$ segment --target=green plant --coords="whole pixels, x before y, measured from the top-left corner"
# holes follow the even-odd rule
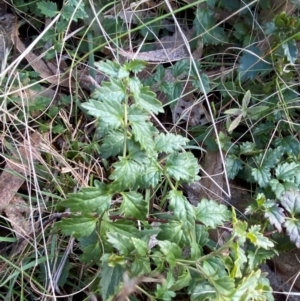
[[[145,64],[140,61],[130,61],[123,66],[111,61],[96,63],[97,68],[109,77],[110,82],[103,82],[101,87],[95,90],[90,100],[81,106],[86,113],[97,118],[97,134],[101,136],[100,155],[102,159],[109,159],[113,162],[109,170],[108,180],[101,182],[95,179],[94,186],[82,188],[79,192],[71,193],[59,205],[70,209],[69,215],[56,225],[64,234],[74,236],[79,242],[82,253],[80,260],[90,266],[97,266],[99,271],[97,279],[92,286],[95,292],[100,292],[104,301],[119,293],[124,294],[136,292],[145,294],[152,300],[171,300],[178,293],[184,292],[190,295],[192,300],[273,300],[268,281],[259,269],[259,264],[272,256],[274,244],[260,232],[260,226],[254,225],[248,228],[247,223],[237,220],[234,210],[230,212],[226,207],[212,200],[201,199],[197,207],[192,206],[184,195],[180,184],[193,182],[198,179],[199,166],[193,154],[187,151],[188,139],[176,134],[159,132],[151,121],[151,115],[163,112],[162,106],[148,86],[142,85],[136,74],[144,68]],[[232,228],[228,233],[228,239],[221,246],[209,238],[209,230],[221,228],[231,220]],[[146,287],[143,282],[160,282]]]

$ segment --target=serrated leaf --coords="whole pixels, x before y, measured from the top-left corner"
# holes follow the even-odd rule
[[[215,258],[210,258],[208,259],[203,261],[202,266],[203,271],[208,279],[212,277],[215,278],[221,278],[225,276],[227,276],[227,271],[225,270],[225,266],[223,261],[219,258],[217,257],[213,257]]]
[[[240,154],[249,155],[253,155],[257,153],[258,152],[260,152],[257,148],[256,144],[252,142],[246,141],[247,142],[243,142],[240,146]]]
[[[265,60],[261,60],[261,52],[259,48],[254,46],[248,46],[244,51],[240,60],[239,70],[239,74],[242,81],[244,81],[250,79],[254,79],[259,73],[264,72],[271,69],[271,64],[266,63]]]
[[[170,290],[173,291],[177,291],[182,289],[186,287],[191,283],[192,279],[191,275],[188,269],[189,268],[185,268],[184,270],[178,277],[174,284],[171,286]]]
[[[253,157],[253,159],[256,163],[257,166],[263,166],[269,168],[274,168],[276,164],[280,161],[284,153],[282,148],[280,147],[278,147],[274,149],[269,148],[265,153],[262,153],[257,156]]]
[[[130,238],[127,236],[123,235],[119,233],[114,233],[110,232],[108,233],[107,234],[108,242],[116,249],[120,252],[118,253],[125,256],[125,257],[129,256],[132,251],[134,251],[134,245]]]
[[[78,238],[79,243],[80,247],[83,251],[83,253],[80,257],[80,261],[81,259],[82,261],[90,264],[98,262],[103,254],[103,251],[101,245],[100,247],[99,237],[96,232],[97,231],[93,231],[90,236],[86,237],[82,237]]]
[[[283,138],[278,138],[275,140],[275,144],[278,148],[279,146],[282,147],[285,151],[287,153],[291,153],[295,155],[296,156],[298,156],[300,152],[300,144],[298,140],[292,136],[287,136]]]
[[[202,72],[199,72],[200,76],[200,79],[196,77],[196,79],[192,81],[192,85],[196,88],[200,90],[200,92],[207,94],[208,93],[211,91],[210,82],[208,75]]]
[[[300,221],[297,219],[289,219],[285,221],[284,226],[288,235],[289,236],[291,241],[294,242],[298,249],[299,247],[300,249]]]
[[[208,8],[198,7],[196,13],[196,17],[194,20],[194,26],[196,31],[196,35],[198,36],[202,36],[204,45],[209,44],[217,45],[220,44],[227,42],[227,37],[223,29],[223,28],[218,27],[214,27],[215,23],[214,19],[213,12],[212,10]]]
[[[176,62],[174,66],[171,69],[172,74],[175,78],[180,76],[189,70],[189,66],[190,64],[188,60],[187,59],[183,59],[181,60]]]
[[[216,296],[216,291],[214,287],[206,281],[202,281],[196,285],[191,292],[191,301],[198,301],[215,300]]]
[[[160,251],[166,256],[166,261],[170,264],[171,268],[174,268],[176,264],[176,259],[177,259],[181,258],[181,254],[182,252],[178,245],[169,241],[159,241],[158,243],[160,247]]]
[[[135,249],[140,256],[146,256],[149,250],[148,245],[146,242],[140,239],[133,237],[131,239],[133,244],[135,248]]]
[[[286,42],[281,44],[282,49],[283,47],[284,54],[289,62],[292,64],[294,64],[297,58],[298,54],[298,50],[297,45],[295,39],[288,39]]]
[[[120,284],[123,280],[123,276],[125,271],[124,268],[119,265],[117,265],[114,267],[109,267],[107,263],[103,263],[101,267],[101,271],[100,274],[101,278],[100,282],[101,290],[101,295],[103,300],[107,300],[112,296],[117,293]]]
[[[115,129],[116,129],[121,126],[122,122],[123,122],[124,110],[124,106],[123,106],[117,101],[113,99],[112,99],[108,102],[102,102],[91,99],[90,99],[88,103],[86,103],[82,104],[82,107],[89,111],[87,113],[95,117],[100,118],[99,121],[99,126],[103,126],[104,128]]]
[[[251,300],[247,297],[249,296],[252,296],[253,291],[255,290],[258,283],[258,281],[261,275],[261,271],[259,270],[255,271],[253,271],[247,276],[242,279],[241,283],[239,283],[232,297],[232,301]]]
[[[211,282],[215,288],[217,295],[218,300],[231,301],[231,298],[234,292],[235,287],[234,280],[228,276],[224,276],[224,277],[217,279],[215,279],[211,280]]]
[[[165,76],[165,70],[163,66],[162,65],[158,65],[157,67],[154,75],[154,79],[158,82],[164,81],[163,80]]]
[[[240,247],[238,243],[234,243],[232,246],[232,248],[234,255],[234,261],[233,268],[230,273],[230,277],[234,279],[237,278],[242,278],[243,276],[242,271],[244,267],[244,264],[247,262],[247,258],[245,254],[245,251]]]
[[[117,78],[119,73],[120,65],[117,63],[110,60],[106,60],[108,61],[104,61],[96,62],[95,64],[95,68],[96,66],[98,70],[103,72],[104,73],[109,77],[113,77]]]
[[[139,106],[143,109],[149,112],[153,112],[154,114],[163,113],[164,111],[162,107],[162,105],[160,101],[156,99],[156,95],[155,93],[151,91],[149,87],[141,87],[139,93],[134,93],[133,97],[137,105]]]
[[[255,250],[254,251],[248,250],[248,263],[249,269],[250,271],[255,269],[261,264],[265,263],[267,259],[271,259],[276,253],[277,255],[277,251],[273,249],[269,250],[264,249],[260,248],[255,248]]]
[[[186,152],[184,153],[172,153],[168,158],[165,167],[166,172],[177,181],[192,182],[196,180],[199,172],[199,165],[197,161],[197,160],[192,153]]]
[[[150,151],[154,148],[154,143],[152,138],[154,134],[156,134],[157,130],[156,129],[147,119],[151,119],[150,118],[149,114],[139,108],[135,107],[136,106],[131,106],[128,110],[128,119],[130,123],[132,130],[134,140],[140,143],[141,149],[145,149]]]
[[[156,287],[155,296],[158,300],[159,299],[167,301],[171,301],[173,297],[177,296],[176,295],[174,292],[169,290],[171,288],[175,281],[173,274],[170,272],[169,273],[168,271],[167,278],[163,283],[163,285],[157,284]]]
[[[122,81],[112,78],[111,77],[110,82],[102,82],[101,86],[97,88],[96,89],[92,94],[92,98],[100,101],[100,100],[104,102],[109,102],[112,100],[119,102],[121,102],[125,99],[126,95],[126,89],[122,82]]]
[[[274,200],[267,200],[264,204],[264,214],[265,218],[268,218],[271,224],[275,226],[280,233],[282,230],[282,224],[284,223],[285,219],[284,210],[277,205]]]
[[[224,222],[229,220],[231,216],[230,212],[225,205],[219,204],[216,202],[212,200],[202,199],[198,204],[198,205],[195,210],[196,218],[197,220],[202,222],[203,224],[212,228],[214,228],[218,226],[223,225]]]
[[[226,159],[226,167],[227,175],[229,179],[234,179],[237,174],[242,168],[242,162],[239,158],[234,155],[228,155]]]
[[[56,16],[58,12],[57,5],[57,4],[51,1],[40,1],[36,3],[36,4],[38,8],[45,17],[52,18]]]
[[[136,60],[130,60],[130,61],[125,63],[125,68],[132,72],[137,73],[143,70],[147,65],[148,64],[144,61],[138,60],[134,59]]]
[[[287,181],[293,182],[296,175],[300,173],[300,164],[298,164],[294,162],[289,163],[285,162],[286,163],[280,164],[278,165],[275,170],[275,173],[278,180]]]
[[[123,198],[122,204],[119,211],[123,212],[126,217],[131,217],[143,220],[146,218],[147,210],[147,203],[143,197],[143,195],[134,191],[129,191],[131,192],[122,192],[121,194]]]
[[[193,206],[188,202],[187,198],[183,195],[182,191],[179,191],[171,190],[168,195],[167,197],[170,201],[169,205],[170,207],[173,211],[174,217],[176,218],[184,224],[187,229],[191,231],[195,226],[195,215]]]
[[[155,160],[152,160],[144,169],[142,172],[142,174],[138,182],[140,187],[144,188],[148,188],[152,187],[152,188],[156,187],[161,180],[162,175],[163,175],[162,171]]]
[[[276,197],[276,198],[280,199],[283,193],[286,191],[285,186],[276,179],[272,179],[269,183],[270,186],[273,192],[275,193]]]
[[[81,216],[72,215],[68,218],[63,218],[62,221],[61,221],[57,223],[57,227],[60,228],[63,233],[70,236],[74,236],[76,238],[83,237],[91,235],[91,234],[94,230],[98,221],[98,218],[88,214],[84,215],[79,215]]]
[[[274,243],[266,237],[260,232],[261,226],[259,225],[252,225],[248,231],[247,236],[247,237],[254,245],[262,248],[267,249],[274,247]]]
[[[108,215],[108,213],[104,214],[101,221],[100,234],[102,236],[106,236],[107,231],[108,232],[117,233],[130,237],[134,236],[137,237],[141,231],[138,231],[136,227],[135,222],[123,219],[121,220],[112,221]]]
[[[263,188],[268,186],[269,183],[271,179],[271,175],[270,170],[268,167],[263,167],[265,166],[258,168],[252,168],[251,170],[251,174],[255,180],[259,185],[259,186]]]
[[[171,133],[160,133],[159,135],[155,137],[155,150],[158,152],[171,153],[175,151],[180,151],[189,141],[188,139],[180,135],[176,135]]]
[[[141,258],[135,258],[133,262],[132,263],[130,271],[131,275],[132,276],[137,277],[142,276],[151,272],[150,260],[148,257],[145,257]]]
[[[280,200],[282,206],[294,217],[295,215],[300,213],[300,192],[295,190],[290,190],[292,191],[288,191],[283,194]]]
[[[117,191],[122,191],[124,190],[133,188],[136,184],[137,183],[137,179],[139,176],[141,168],[139,164],[135,162],[135,161],[125,157],[119,157],[119,161],[113,164],[114,171],[113,172],[109,177],[110,180],[114,180],[114,181],[111,185],[112,189],[114,189]]]
[[[168,241],[176,243],[177,245],[181,247],[188,244],[189,242],[188,240],[186,231],[183,230],[183,226],[181,222],[175,221],[171,221],[165,224],[162,224],[159,226],[161,230],[157,236],[158,241],[159,240],[168,240]]]
[[[110,131],[103,139],[100,148],[101,157],[105,159],[119,155],[123,149],[124,145],[124,133],[120,131]]]

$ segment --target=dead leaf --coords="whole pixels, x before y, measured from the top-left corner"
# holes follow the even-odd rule
[[[28,206],[24,200],[16,194],[26,179],[26,176],[29,174],[30,166],[29,162],[31,162],[38,159],[39,153],[38,149],[41,142],[41,135],[36,132],[31,135],[30,140],[25,140],[22,146],[19,147],[17,154],[7,161],[3,171],[0,176],[0,191],[1,195],[0,204],[0,213],[4,211],[18,237],[26,237],[30,232],[31,227],[29,221],[25,219],[24,214],[27,210]],[[24,240],[18,248],[20,251],[26,241]]]

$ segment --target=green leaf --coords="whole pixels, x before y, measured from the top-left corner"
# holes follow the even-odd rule
[[[188,72],[189,68],[189,64],[190,64],[188,60],[187,59],[184,59],[177,61],[173,67],[171,69],[172,75],[176,78],[181,76],[186,72]]]
[[[173,297],[177,296],[176,295],[175,292],[168,290],[171,288],[175,281],[172,272],[167,272],[167,277],[163,283],[163,285],[158,284],[156,288],[155,295],[155,296],[157,299],[161,299],[167,301],[171,301]]]
[[[133,244],[135,248],[135,249],[139,255],[145,257],[148,253],[149,249],[148,244],[144,241],[140,239],[133,237],[131,239]]]
[[[119,128],[122,124],[124,115],[124,106],[122,106],[119,102],[114,99],[109,100],[111,101],[106,102],[102,102],[91,99],[90,99],[88,103],[86,103],[82,104],[82,107],[88,110],[88,114],[89,114],[95,117],[100,118],[99,123],[99,127],[103,126],[104,128],[115,129]]]
[[[250,271],[255,269],[261,264],[265,263],[267,259],[271,259],[276,253],[276,252],[274,249],[268,250],[260,248],[255,248],[255,250],[254,251],[248,250],[248,263],[249,269]]]
[[[208,75],[202,72],[198,72],[200,73],[200,80],[198,77],[197,79],[198,75],[195,75],[196,79],[192,81],[192,85],[196,88],[200,90],[200,92],[207,94],[208,93],[211,91],[210,82]]]
[[[260,232],[261,226],[259,225],[252,225],[248,231],[247,236],[247,237],[254,245],[262,248],[267,249],[274,247],[274,243],[271,241]]]
[[[243,277],[241,283],[239,283],[232,298],[232,301],[250,300],[249,297],[251,297],[258,283],[258,281],[261,275],[261,270],[256,270],[258,271],[252,271],[247,277]]]
[[[248,108],[251,98],[251,91],[249,90],[247,90],[243,97],[242,102],[242,109],[245,110]]]
[[[45,17],[52,18],[56,16],[58,12],[57,5],[57,4],[51,1],[40,1],[36,3],[38,8]]]
[[[163,113],[164,111],[163,109],[160,101],[156,99],[156,95],[155,93],[151,91],[149,87],[141,87],[139,93],[134,93],[133,97],[137,105],[139,106],[143,109],[149,112],[153,112],[154,114]]]
[[[97,212],[100,216],[104,212],[108,210],[110,206],[112,198],[112,194],[109,191],[106,184],[97,181],[95,184],[96,187],[88,187],[82,188],[80,192],[68,194],[68,198],[60,203],[60,205],[69,208],[73,212],[79,212],[84,213]]]
[[[247,142],[243,142],[240,146],[240,154],[247,155],[253,155],[257,153],[257,152],[261,152],[257,149],[257,145],[256,144],[252,142],[246,141]]]
[[[131,106],[128,110],[128,119],[130,123],[132,130],[134,140],[140,143],[141,149],[145,149],[150,151],[149,152],[153,149],[154,145],[153,138],[152,140],[153,135],[157,133],[157,132],[156,128],[146,119],[150,119],[150,115],[143,110],[137,107],[133,106]]]
[[[213,277],[214,278],[221,278],[225,276],[227,276],[227,271],[225,270],[225,266],[223,262],[220,258],[216,257],[212,258],[210,258],[206,260],[203,261],[202,266],[203,271],[206,277],[209,278]]]
[[[131,275],[132,276],[136,277],[143,276],[143,275],[151,273],[150,260],[148,257],[144,257],[142,258],[135,258],[133,262],[132,263],[130,271]]]
[[[264,214],[265,218],[269,219],[270,223],[276,227],[279,232],[283,231],[282,230],[282,224],[284,223],[285,219],[284,210],[277,205],[274,200],[267,200],[264,204]]]
[[[177,181],[189,182],[193,182],[194,181],[198,178],[197,176],[199,172],[199,166],[197,160],[192,153],[186,152],[184,153],[172,153],[168,158],[165,167],[166,172]]]
[[[89,236],[94,230],[98,221],[98,218],[88,214],[84,214],[86,215],[75,216],[77,215],[72,215],[71,217],[67,218],[63,218],[62,221],[61,221],[57,223],[57,227],[60,228],[63,233],[70,236],[74,236],[76,238],[87,236]]]
[[[104,214],[103,218],[102,218],[100,230],[101,237],[106,235],[107,232],[117,233],[131,237],[133,236],[138,237],[138,236],[141,231],[137,230],[135,222],[123,219],[121,220],[112,221],[108,215],[109,214]]]
[[[300,144],[298,140],[294,137],[290,135],[283,138],[278,138],[275,140],[275,144],[278,148],[279,147],[283,148],[286,153],[290,153],[296,156],[298,156],[300,152]]]
[[[156,187],[161,180],[162,175],[163,175],[162,171],[156,161],[157,160],[151,160],[151,162],[146,166],[145,167],[139,180],[139,185],[143,188],[148,188],[152,187],[152,188]]]
[[[238,243],[234,243],[232,246],[232,249],[234,253],[234,261],[233,268],[230,273],[230,277],[234,279],[237,278],[242,278],[243,276],[242,269],[243,271],[244,265],[247,261],[247,256],[246,258],[245,252],[239,245]]]
[[[275,173],[278,180],[287,181],[293,182],[295,176],[300,173],[300,164],[294,163],[296,162],[292,162],[290,163],[286,162],[282,164],[280,164],[278,165],[275,170]]]
[[[251,170],[251,174],[255,180],[259,185],[259,186],[263,188],[268,186],[271,179],[271,174],[269,169],[270,168],[262,166],[264,167],[256,168],[252,168]]]
[[[269,183],[270,186],[273,192],[275,193],[276,197],[276,198],[280,199],[283,193],[286,191],[285,186],[276,179],[272,179]]]
[[[100,147],[101,157],[105,159],[109,158],[110,157],[114,157],[118,155],[122,152],[124,145],[124,133],[120,131],[110,131],[103,139]]]
[[[296,219],[289,219],[285,221],[284,226],[288,235],[289,236],[291,241],[294,242],[298,249],[299,247],[300,249],[300,220]]]
[[[147,212],[147,203],[143,197],[143,195],[134,191],[129,191],[131,192],[122,192],[121,194],[123,198],[122,204],[119,211],[123,212],[126,217],[131,217],[143,220],[145,220]]]
[[[234,179],[237,174],[242,168],[242,162],[239,158],[234,155],[228,155],[226,159],[226,167],[227,175],[229,179]]]
[[[196,285],[191,292],[191,301],[198,301],[215,300],[216,296],[216,291],[214,287],[206,281],[202,281]]]
[[[231,133],[232,133],[232,132],[240,123],[243,116],[244,115],[240,114],[229,124],[228,128],[228,132]]]
[[[110,61],[112,60],[106,60],[108,61],[104,61],[96,62],[95,64],[95,68],[96,66],[98,70],[101,71],[106,74],[109,78],[113,77],[117,78],[119,73],[120,65],[116,62]]]
[[[188,139],[180,135],[176,135],[171,133],[160,133],[159,135],[155,137],[155,150],[158,152],[171,153],[175,151],[180,151],[189,141]]]
[[[136,60],[130,60],[130,61],[125,63],[124,65],[126,69],[135,73],[137,73],[143,70],[147,65],[146,61],[138,60],[134,59]]]
[[[295,190],[290,190],[292,191],[288,191],[283,194],[280,200],[282,206],[294,217],[295,215],[300,213],[300,195],[299,191]]]
[[[98,88],[93,92],[91,96],[95,99],[99,101],[108,102],[112,100],[119,102],[125,101],[124,100],[126,96],[126,89],[122,82],[118,80],[112,78],[111,77],[110,82],[102,82],[102,86]]]
[[[210,281],[213,285],[215,288],[217,295],[218,300],[230,301],[232,300],[231,298],[234,292],[235,287],[234,280],[227,276],[224,276],[224,277],[217,279],[213,279]]]
[[[292,64],[294,64],[297,58],[298,54],[298,50],[297,45],[295,39],[288,39],[286,42],[281,44],[282,49],[283,47],[284,54],[289,62]]]
[[[180,274],[175,282],[171,287],[170,290],[173,291],[177,291],[182,289],[186,287],[191,283],[192,279],[191,275],[188,269],[189,268],[184,268],[184,271]]]
[[[187,229],[191,231],[195,226],[195,215],[193,206],[188,202],[187,198],[183,195],[182,191],[179,191],[171,190],[168,195],[167,197],[170,201],[169,207],[170,205],[171,210],[173,210],[174,217],[176,218],[184,224]]]
[[[123,281],[123,277],[125,270],[119,265],[114,266],[116,267],[111,267],[105,262],[101,265],[101,270],[100,274],[101,278],[100,282],[101,290],[101,296],[103,300],[108,300],[112,295],[116,294],[121,282]]]
[[[89,264],[97,263],[100,259],[103,254],[103,251],[99,241],[99,237],[96,232],[97,231],[93,231],[90,236],[86,237],[82,237],[78,238],[79,244],[82,250],[83,250],[83,254],[80,256],[80,260]]]
[[[119,157],[119,161],[113,164],[114,171],[113,172],[109,177],[110,180],[114,180],[114,181],[111,185],[111,189],[115,189],[117,191],[122,191],[126,189],[130,189],[134,187],[137,181],[141,169],[140,165],[133,160],[131,160],[125,157]]]
[[[176,244],[181,247],[188,244],[188,240],[187,233],[188,232],[184,231],[182,223],[177,221],[171,221],[165,224],[162,224],[159,226],[161,230],[157,236],[158,241],[159,240],[167,240]]]
[[[198,204],[197,208],[195,208],[196,218],[197,220],[202,222],[203,224],[212,228],[216,228],[218,226],[223,225],[224,222],[229,220],[231,216],[230,212],[225,205],[219,204],[216,202],[212,200],[202,199]]]
[[[194,26],[196,31],[196,35],[198,36],[202,36],[204,45],[208,45],[211,44],[216,45],[225,43],[228,39],[227,36],[224,31],[223,28],[217,27],[213,28],[215,24],[214,14],[213,11],[208,8],[200,7],[198,7],[196,13],[196,17],[194,20]]]
[[[124,255],[126,257],[130,255],[130,253],[134,251],[135,250],[133,242],[132,242],[128,236],[120,234],[121,233],[115,233],[109,232],[108,234],[107,232],[108,241],[112,246],[120,252],[120,254]]]
[[[261,60],[261,52],[259,48],[254,46],[248,46],[244,51],[242,56],[240,60],[239,70],[239,74],[242,81],[248,80],[249,79],[253,79],[258,75],[263,72],[271,70],[272,65],[268,63],[264,60]]]
[[[181,254],[182,252],[180,247],[176,244],[169,241],[159,241],[158,243],[160,247],[160,251],[166,256],[166,260],[170,265],[171,268],[174,268],[176,265],[176,259],[177,259],[181,258]]]

